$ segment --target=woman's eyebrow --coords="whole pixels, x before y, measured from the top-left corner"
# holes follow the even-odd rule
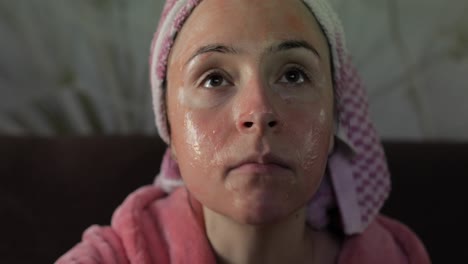
[[[320,59],[320,55],[317,51],[311,44],[304,40],[285,40],[266,49],[266,53],[274,53],[291,50],[292,49],[303,48],[310,51]],[[222,44],[208,44],[197,49],[187,61],[185,64],[186,65],[195,58],[200,55],[213,52],[228,54],[236,54],[241,53],[233,47]]]
[[[311,44],[304,40],[288,40],[284,41],[279,44],[271,46],[268,51],[270,53],[275,53],[283,51],[291,50],[292,49],[303,48],[309,51],[310,51],[320,59],[321,57],[317,50]]]
[[[186,63],[186,65],[192,60],[196,57],[203,54],[212,52],[225,53],[235,54],[239,53],[235,48],[231,47],[221,44],[211,44],[203,46],[196,50]]]

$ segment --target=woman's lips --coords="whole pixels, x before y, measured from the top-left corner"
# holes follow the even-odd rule
[[[273,174],[282,171],[286,170],[288,169],[278,164],[272,163],[267,163],[265,164],[253,162],[248,162],[240,165],[232,169],[232,171],[234,171],[238,173],[259,174]]]
[[[237,172],[259,174],[270,174],[287,170],[292,170],[288,162],[279,157],[272,154],[266,154],[264,155],[251,155],[237,163],[233,166],[229,168],[229,171],[233,171]]]

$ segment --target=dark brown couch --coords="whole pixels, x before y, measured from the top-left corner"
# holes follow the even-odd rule
[[[159,169],[160,160],[165,146],[157,137],[136,136],[51,138],[15,137],[0,136],[0,215],[2,231],[0,235],[0,263],[50,263],[79,241],[82,231],[91,224],[108,224],[113,211],[129,193],[142,185],[151,184]],[[468,175],[468,144],[442,143],[423,143],[385,142],[385,148],[393,178],[393,191],[382,212],[404,222],[416,232],[426,245],[434,263],[457,263],[468,258],[465,247],[468,199],[468,190],[465,179]]]

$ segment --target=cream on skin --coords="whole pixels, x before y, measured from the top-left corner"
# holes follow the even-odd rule
[[[169,58],[167,81],[167,109],[171,132],[171,147],[178,162],[181,174],[190,193],[202,206],[207,235],[221,263],[300,263],[304,261],[319,260],[324,264],[336,255],[336,242],[325,232],[312,231],[306,226],[305,206],[319,186],[325,171],[329,151],[333,145],[333,95],[329,53],[326,41],[314,17],[299,0],[279,0],[263,1],[241,0],[232,1],[218,0],[204,0],[193,12],[179,33]]]

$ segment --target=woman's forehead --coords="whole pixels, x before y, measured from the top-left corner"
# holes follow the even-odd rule
[[[328,47],[324,36],[316,20],[312,14],[301,0],[271,0],[267,1],[239,0],[204,0],[194,10],[179,33],[173,51],[173,55],[185,57],[191,55],[195,50],[207,45],[220,44],[237,47],[239,49],[256,49],[260,51],[264,50],[268,47],[285,40],[301,40],[309,43],[320,53],[328,53]]]

